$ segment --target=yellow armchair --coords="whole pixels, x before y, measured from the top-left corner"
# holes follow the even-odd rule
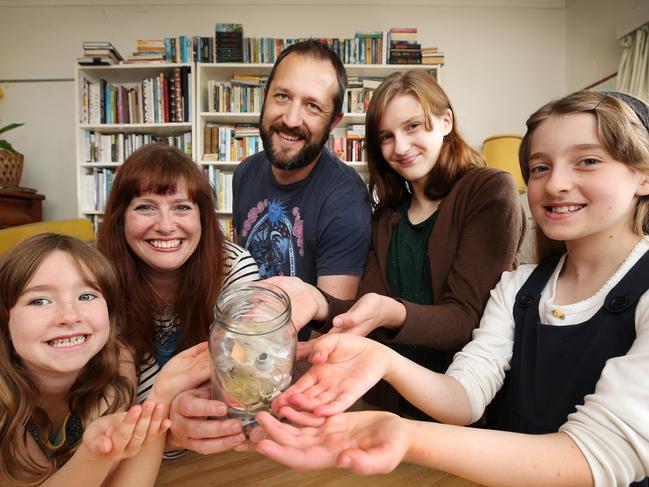
[[[93,242],[95,238],[94,231],[92,224],[89,219],[83,218],[73,219],[46,221],[16,226],[3,229],[0,229],[0,256],[16,244],[34,235],[48,232],[59,233],[76,237],[85,242]]]

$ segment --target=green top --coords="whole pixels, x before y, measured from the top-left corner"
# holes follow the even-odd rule
[[[433,305],[433,299],[432,280],[428,252],[429,239],[438,215],[437,210],[424,221],[417,224],[411,223],[408,217],[408,210],[411,200],[406,200],[394,209],[401,217],[400,221],[393,229],[388,252],[386,271],[392,297],[405,300],[419,305]],[[390,344],[391,348],[413,361],[431,370],[438,372],[445,372],[447,362],[445,356],[442,352],[419,346],[398,344]],[[402,398],[400,406],[402,412],[418,419],[431,419]]]
[[[398,297],[414,303],[424,305],[433,304],[432,289],[432,280],[428,257],[428,243],[430,235],[438,215],[437,210],[423,222],[413,225],[408,218],[408,208],[410,204],[409,200],[399,205],[396,210],[401,216],[399,223],[394,227],[389,247],[386,271],[391,293],[394,297]]]

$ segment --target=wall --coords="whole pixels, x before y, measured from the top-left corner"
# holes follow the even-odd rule
[[[567,3],[566,14],[566,29],[567,33],[566,44],[566,87],[568,92],[576,91],[617,72],[622,54],[619,38],[633,30],[649,20],[649,0],[572,0]]]
[[[80,56],[83,40],[110,40],[125,54],[134,50],[137,38],[157,38],[181,34],[210,35],[215,22],[242,22],[247,36],[297,37],[302,36],[349,37],[357,30],[385,30],[394,26],[417,26],[423,46],[438,46],[446,53],[447,63],[442,72],[442,82],[455,106],[456,118],[469,143],[477,147],[490,135],[502,133],[523,133],[525,118],[544,102],[565,92],[565,10],[562,2],[487,2],[483,8],[476,2],[459,2],[460,7],[445,6],[453,2],[397,2],[380,1],[380,5],[364,6],[353,0],[334,6],[313,1],[307,4],[271,6],[264,2],[239,2],[247,5],[207,5],[196,2],[191,7],[168,1],[156,6],[149,1],[138,6],[83,6],[81,1],[61,2],[60,6],[48,7],[27,0],[27,7],[20,2],[0,3],[0,80],[62,78],[68,81],[1,84],[6,94],[0,101],[0,125],[18,121],[26,122],[26,126],[16,130],[7,137],[27,158],[22,185],[37,188],[47,196],[44,209],[46,219],[76,216],[74,82],[75,57]],[[516,4],[510,8],[501,7],[509,3]]]

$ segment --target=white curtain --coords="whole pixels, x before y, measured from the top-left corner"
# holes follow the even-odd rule
[[[646,24],[621,39],[621,43],[624,49],[618,71],[616,83],[616,91],[626,93],[649,103],[649,24]]]

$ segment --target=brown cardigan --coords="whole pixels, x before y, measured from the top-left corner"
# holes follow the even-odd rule
[[[422,346],[448,352],[459,351],[471,338],[473,329],[477,327],[492,289],[499,280],[502,272],[515,268],[525,232],[525,216],[514,180],[508,173],[490,168],[477,167],[471,170],[458,180],[439,206],[439,213],[430,236],[428,252],[431,273],[434,305],[420,305],[401,300],[407,311],[406,320],[398,332],[380,327],[369,336],[385,343],[397,343]],[[369,292],[390,296],[386,272],[386,263],[393,227],[400,219],[400,215],[392,210],[386,210],[373,217],[372,242],[357,298]],[[317,331],[324,332],[331,328],[331,319],[349,309],[356,300],[342,301],[325,294],[329,303],[329,318]]]

